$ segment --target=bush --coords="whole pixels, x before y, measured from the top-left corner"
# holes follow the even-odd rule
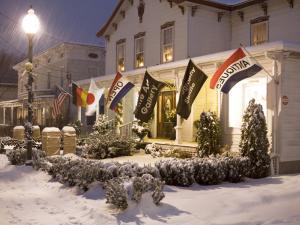
[[[220,122],[215,113],[211,112],[202,112],[200,116],[200,120],[197,125],[198,127],[197,135],[198,149],[199,156],[202,157],[208,156],[212,154],[215,155],[219,153],[220,149],[220,143],[221,133]]]
[[[194,181],[193,175],[194,171],[194,169],[192,161],[188,160],[168,159],[170,160],[163,160],[156,163],[155,165],[158,169],[160,173],[162,180],[166,182],[165,183],[169,185],[184,186],[190,186]]]
[[[223,158],[225,166],[226,166],[226,176],[225,180],[230,182],[235,183],[242,181],[247,174],[249,170],[250,165],[250,161],[249,158],[245,157],[226,157],[228,158]]]
[[[101,115],[93,127],[93,131],[86,140],[87,147],[82,149],[86,150],[83,155],[88,158],[97,159],[102,159],[110,157],[127,156],[132,154],[133,146],[134,142],[130,139],[116,135],[114,128],[108,121],[106,115]]]
[[[147,136],[150,131],[148,125],[148,123],[145,123],[138,120],[139,121],[134,121],[132,126],[132,130],[134,134],[136,134],[139,139],[139,142],[143,142],[144,137]]]
[[[270,157],[268,154],[268,150],[269,144],[267,136],[267,127],[265,118],[261,104],[256,104],[253,98],[249,103],[249,104],[243,116],[243,121],[241,131],[241,138],[239,146],[242,156],[249,157],[251,165],[250,167],[248,176],[252,178],[260,178],[265,177],[269,175],[270,165]]]
[[[16,145],[13,149],[8,151],[6,154],[8,158],[12,165],[21,165],[25,164],[26,160],[26,157],[27,151],[24,147],[23,145]]]
[[[225,180],[227,172],[226,169],[227,169],[225,165],[223,160],[219,160],[216,158],[204,158],[202,159],[196,159],[193,161],[195,174],[194,172],[194,176],[195,180],[198,184],[207,185],[213,185],[222,183]]]

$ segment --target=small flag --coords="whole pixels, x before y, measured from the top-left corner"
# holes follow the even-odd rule
[[[218,69],[215,73],[211,79],[210,84],[210,88],[214,89],[215,88],[220,89],[223,93],[228,93],[233,86],[237,83],[242,80],[250,77],[262,70],[262,67],[252,62],[252,60],[247,56],[245,52],[242,48],[238,48]]]
[[[160,90],[165,86],[165,83],[158,81],[151,77],[147,71],[146,70],[144,78],[139,94],[139,96],[137,104],[135,111],[135,117],[143,122],[147,122],[150,118],[157,100],[158,95]]]
[[[186,69],[185,73],[181,87],[178,104],[177,105],[177,114],[181,116],[183,118],[187,120],[191,112],[191,108],[194,100],[195,99],[206,80],[207,79],[207,75],[201,70],[190,60]]]
[[[69,94],[65,92],[63,92],[59,90],[60,91],[58,95],[58,91],[57,89],[57,94],[53,102],[52,115],[53,119],[54,119],[59,115],[61,114],[61,107],[64,101]]]
[[[91,105],[95,100],[95,96],[91,93],[89,93],[81,88],[82,87],[78,87],[75,83],[72,83],[72,90],[73,100],[73,104],[77,106],[82,106],[80,107],[85,108],[88,106],[86,105]]]
[[[107,103],[109,106],[109,108],[114,111],[117,105],[120,101],[134,86],[134,84],[129,81],[118,72],[111,86],[109,91]]]
[[[89,90],[89,93],[93,94],[95,98],[93,103],[87,106],[86,112],[86,116],[93,116],[93,115],[96,111],[97,107],[99,107],[98,104],[101,97],[104,91],[104,88],[100,89],[98,87],[93,79],[91,79]]]

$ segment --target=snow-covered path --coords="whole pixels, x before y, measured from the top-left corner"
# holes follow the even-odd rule
[[[280,176],[257,180],[248,180],[244,183],[234,184],[226,183],[214,186],[203,186],[195,185],[189,188],[166,186],[165,191],[166,197],[162,202],[161,206],[157,207],[147,198],[138,205],[132,203],[125,212],[118,212],[108,206],[105,202],[104,193],[100,186],[96,184],[87,192],[83,194],[79,194],[77,189],[65,187],[59,183],[50,181],[50,176],[40,171],[35,171],[28,167],[23,166],[17,167],[9,165],[5,156],[0,155],[0,225],[14,224],[19,225],[70,225],[74,224],[91,225],[114,224],[181,224],[212,224],[216,225],[235,224],[245,225],[272,224],[287,224],[300,225],[300,175]]]

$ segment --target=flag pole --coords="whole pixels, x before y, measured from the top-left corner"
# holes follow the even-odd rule
[[[264,66],[261,65],[251,54],[244,46],[242,43],[240,43],[240,47],[244,50],[245,50],[246,53],[260,66],[271,79],[273,79],[276,84],[280,84],[279,83],[277,79],[274,75],[272,75],[266,70]]]

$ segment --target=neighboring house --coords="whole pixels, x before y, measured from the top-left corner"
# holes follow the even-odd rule
[[[104,74],[105,62],[105,51],[104,47],[94,46],[85,44],[71,43],[62,43],[43,52],[33,57],[33,70],[34,80],[33,85],[34,101],[33,105],[34,113],[33,123],[43,126],[51,126],[55,124],[51,114],[54,97],[57,85],[70,92],[70,84],[72,81],[76,81],[100,76]],[[27,91],[25,86],[27,83],[27,77],[24,71],[24,67],[27,60],[24,60],[13,67],[18,73],[18,80],[17,99],[5,102],[0,102],[0,113],[2,110],[2,114],[7,115],[4,119],[6,124],[23,124],[27,116],[27,109],[26,105],[27,101]],[[63,118],[65,122],[72,121],[72,110],[76,110],[66,99],[63,109]],[[6,112],[10,109],[10,113]]]
[[[105,96],[118,70],[135,84],[135,88],[126,95],[123,100],[123,116],[124,124],[121,129],[127,130],[134,118],[133,114],[146,68],[155,79],[172,83],[173,87],[166,87],[162,90],[154,111],[154,116],[150,123],[152,137],[160,139],[169,138],[170,128],[164,114],[166,110],[175,109],[182,80],[189,58],[193,60],[209,77],[196,99],[192,108],[192,112],[188,120],[183,120],[177,115],[176,138],[175,143],[180,143],[194,141],[195,133],[193,122],[199,118],[201,111],[215,111],[221,119],[223,131],[223,143],[229,145],[234,150],[238,150],[241,122],[243,112],[251,98],[255,98],[258,103],[262,104],[267,121],[273,169],[273,173],[300,172],[300,124],[296,122],[300,114],[300,29],[296,29],[293,24],[300,20],[300,0],[271,0],[259,1],[255,0],[241,1],[236,4],[230,5],[207,0],[120,0],[111,16],[96,35],[106,39],[106,75],[96,79],[99,86],[106,88]],[[277,83],[263,71],[248,79],[240,82],[226,95],[209,88],[210,78],[219,66],[242,43],[255,58],[269,73],[278,77]],[[88,87],[89,79],[78,82],[83,86]],[[114,118],[114,113],[106,108],[106,112],[110,118]]]

